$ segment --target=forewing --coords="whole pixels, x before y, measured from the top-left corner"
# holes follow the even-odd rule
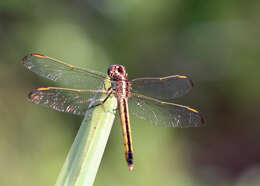
[[[107,77],[105,74],[91,70],[87,69],[79,68],[68,64],[62,61],[40,54],[33,53],[28,55],[23,58],[22,62],[26,68],[27,68],[37,74],[50,80],[60,83],[69,87],[76,88],[96,88],[100,86],[105,78]]]
[[[188,76],[176,75],[172,75],[174,76],[170,76],[161,78],[140,78],[134,79],[131,81],[132,91],[133,92],[153,97],[153,98],[164,99],[172,99],[180,97],[186,94],[192,89],[193,85],[192,81],[191,80]]]
[[[198,127],[203,125],[204,124],[204,120],[202,116],[198,111],[194,109],[189,107],[176,104],[167,102],[163,102],[159,100],[137,94],[133,94],[131,98],[129,100],[129,111],[138,117],[142,119],[144,119],[156,125],[161,125],[169,127],[179,127],[183,128],[190,127]]]
[[[105,91],[101,90],[88,90],[70,89],[66,88],[50,87],[41,87],[43,88],[38,88],[33,90],[28,94],[28,98],[32,103],[37,104],[62,112],[66,112],[71,113],[77,115],[84,115],[90,103],[97,102],[101,102],[98,99],[101,95],[106,93]],[[92,100],[95,99],[96,97],[96,100]]]

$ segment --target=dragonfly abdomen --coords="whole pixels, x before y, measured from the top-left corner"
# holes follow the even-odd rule
[[[120,98],[118,101],[118,105],[121,122],[122,127],[122,131],[123,135],[124,143],[125,157],[130,171],[134,170],[133,169],[134,164],[133,155],[133,148],[132,139],[130,122],[129,117],[128,102],[127,98]]]

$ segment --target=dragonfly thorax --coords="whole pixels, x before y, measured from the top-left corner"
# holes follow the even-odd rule
[[[124,66],[115,64],[113,65],[111,65],[108,69],[108,76],[113,80],[123,80],[127,79],[127,74]]]

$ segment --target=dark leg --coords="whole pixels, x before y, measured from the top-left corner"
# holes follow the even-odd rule
[[[110,87],[107,92],[108,94],[105,99],[101,102],[90,106],[87,110],[88,110],[100,105],[104,105],[104,104],[111,95],[113,92],[112,88]]]

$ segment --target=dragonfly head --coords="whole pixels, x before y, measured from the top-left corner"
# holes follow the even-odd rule
[[[108,69],[108,76],[109,76],[113,79],[120,79],[127,78],[127,74],[124,66],[115,64],[113,65],[111,65]]]

